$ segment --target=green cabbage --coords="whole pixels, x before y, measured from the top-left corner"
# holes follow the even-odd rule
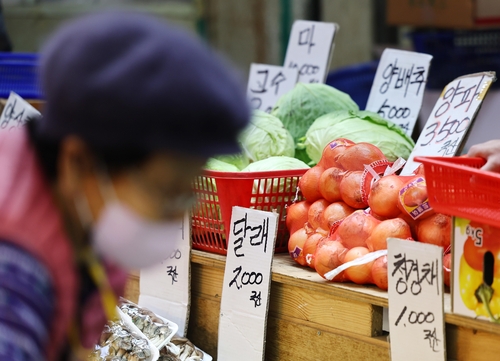
[[[307,164],[295,158],[284,156],[276,156],[252,163],[241,172],[249,172],[272,171],[281,170],[302,169],[306,169],[310,168]],[[279,177],[275,178],[271,178],[255,180],[253,186],[253,195],[267,195],[271,193],[271,189],[275,193],[281,193],[285,192],[286,194],[295,193],[298,185],[298,179],[295,177],[290,178]],[[251,204],[254,204],[258,199],[252,196],[251,200]],[[283,199],[285,203],[292,200],[287,197]],[[270,198],[265,196],[265,202],[269,202]]]
[[[225,163],[228,163],[237,167],[238,171],[241,170],[247,166],[250,162],[249,158],[242,151],[241,153],[224,155],[218,155],[214,157],[217,160],[221,161]]]
[[[294,140],[288,130],[284,127],[282,122],[274,116],[265,112],[258,110],[254,110],[250,124],[243,130],[240,136],[240,141],[244,152],[248,157],[253,162],[265,159],[274,156],[286,156],[293,157],[295,150]]]
[[[297,143],[299,139],[305,136],[307,131],[313,122],[322,115],[339,110],[359,110],[359,108],[349,95],[332,87],[325,84],[317,83],[297,83],[293,90],[283,95],[277,102],[271,113],[282,121],[285,128],[289,130],[295,141]]]
[[[280,170],[303,169],[310,168],[307,164],[298,159],[286,156],[274,156],[250,164],[241,171],[244,172],[249,172],[272,171]]]
[[[408,136],[404,132],[399,126],[383,118],[376,113],[368,111],[335,111],[320,117],[316,119],[307,132],[303,144],[309,157],[316,163],[320,160],[324,147],[333,140],[337,138],[346,138],[356,143],[361,142],[367,142],[375,145],[380,148],[389,161],[393,161],[400,157],[407,160],[414,146],[413,140]]]
[[[210,170],[216,171],[233,172],[239,172],[240,170],[238,167],[233,164],[227,163],[218,159],[214,158],[209,158],[207,162],[204,167],[205,169]]]

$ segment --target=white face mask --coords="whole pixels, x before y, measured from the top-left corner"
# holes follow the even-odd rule
[[[75,203],[82,227],[90,227],[92,245],[95,251],[105,259],[125,269],[137,269],[149,267],[169,257],[175,250],[176,245],[182,236],[182,220],[178,219],[170,221],[150,221],[139,215],[129,207],[118,200],[114,192],[110,179],[105,177],[107,184],[104,188],[101,183],[101,191],[103,195],[106,201],[104,207],[98,219],[93,222],[87,199],[83,196]]]
[[[126,269],[138,269],[151,266],[167,258],[174,252],[177,242],[182,236],[182,220],[154,222],[145,219],[119,201],[113,201],[107,204],[93,227],[92,239],[94,250],[104,258]]]

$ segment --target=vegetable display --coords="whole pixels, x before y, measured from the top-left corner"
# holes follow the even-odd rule
[[[405,162],[400,159],[396,162],[390,162],[379,148],[370,143],[362,142],[357,143],[349,139],[341,138],[332,141],[324,147],[317,165],[309,169],[301,179],[298,185],[305,199],[288,206],[286,223],[291,235],[288,248],[290,255],[299,265],[313,267],[319,275],[335,282],[352,282],[360,284],[374,284],[382,289],[387,289],[387,257],[377,253],[368,261],[348,267],[343,271],[331,272],[340,266],[374,252],[387,249],[387,238],[392,237],[442,246],[446,251],[451,241],[451,217],[440,213],[435,213],[429,205],[424,173],[419,169],[416,175],[400,176],[396,173]],[[446,282],[449,287],[449,276]],[[449,263],[444,265],[449,269]]]
[[[372,144],[378,147],[389,161],[394,161],[398,158],[408,158],[414,146],[413,140],[405,134],[403,130],[397,125],[381,117],[376,113],[365,111],[341,110],[328,113],[316,119],[307,130],[305,137],[300,143],[305,149],[307,154],[315,164],[319,162],[324,148],[328,144],[333,140],[339,138],[346,138],[356,143],[365,142]]]
[[[250,123],[243,131],[240,136],[240,140],[243,151],[252,162],[262,160],[274,156],[284,156],[293,157],[295,152],[295,145],[291,134],[284,126],[280,119],[268,113],[258,110],[254,110]]]
[[[315,120],[323,115],[334,111],[343,110],[352,110],[357,111],[359,108],[349,95],[335,88],[325,84],[317,83],[305,84],[307,83],[297,83],[294,89],[283,95],[277,102],[271,113],[273,115],[282,121],[284,126],[291,134],[295,143],[295,157],[309,163],[311,160],[305,150],[297,146]]]

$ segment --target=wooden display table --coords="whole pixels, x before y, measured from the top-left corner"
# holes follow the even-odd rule
[[[287,253],[274,256],[272,281],[266,341],[266,361],[277,360],[360,360],[367,361],[390,360],[390,349],[387,332],[382,331],[383,308],[388,306],[387,293],[371,286],[360,286],[353,284],[339,284],[327,282],[312,270],[296,265]],[[217,356],[219,308],[226,257],[193,250],[191,283],[192,297],[188,337],[196,345],[213,356]],[[450,294],[445,294],[447,352],[449,360],[496,360],[500,354],[500,326],[489,322],[450,314]],[[126,292],[126,298],[138,302],[138,275],[131,275]]]

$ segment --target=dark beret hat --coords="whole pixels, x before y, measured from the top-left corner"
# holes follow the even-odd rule
[[[74,20],[63,26],[50,38],[41,51],[40,67],[42,87],[46,101],[44,116],[39,127],[39,136],[57,140],[69,135],[78,135],[92,146],[103,148],[130,148],[150,151],[169,150],[196,155],[211,156],[217,154],[238,152],[237,134],[248,124],[250,112],[244,89],[235,72],[228,63],[193,35],[186,31],[167,24],[154,16],[131,12],[101,12]]]

